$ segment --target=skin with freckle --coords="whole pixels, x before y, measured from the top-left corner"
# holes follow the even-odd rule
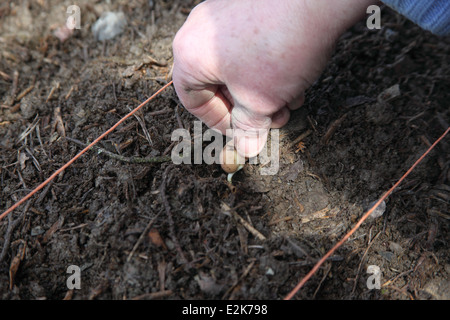
[[[174,62],[173,75],[174,87],[183,105],[208,126],[226,134],[226,128],[242,129],[246,134],[234,138],[237,151],[243,156],[250,157],[257,155],[263,148],[270,128],[278,128],[287,123],[291,110],[299,108],[304,100],[304,91],[317,79],[327,62],[336,41],[340,35],[366,13],[367,6],[378,2],[371,0],[339,0],[331,2],[327,0],[285,0],[281,1],[265,0],[206,0],[193,9],[184,25],[178,32],[173,43]]]

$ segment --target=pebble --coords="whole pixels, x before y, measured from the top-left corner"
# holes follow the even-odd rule
[[[390,262],[393,258],[394,257],[394,253],[389,251],[382,251],[378,253],[380,254],[380,255],[388,261]]]
[[[269,267],[266,272],[266,275],[273,276],[275,273],[272,268]]]
[[[169,239],[165,239],[165,243],[167,248],[170,250],[174,250],[175,248],[175,244]]]
[[[124,12],[104,12],[101,16],[94,24],[92,27],[92,31],[96,39],[100,41],[109,40],[115,37],[123,32],[125,27],[127,23]]]
[[[388,102],[400,96],[401,94],[399,84],[396,84],[386,89],[381,93],[377,96],[377,98],[378,102],[382,103],[383,102]]]
[[[402,254],[404,250],[401,245],[395,242],[390,242],[389,247],[389,249],[393,252],[397,254]]]
[[[45,233],[45,231],[43,227],[41,226],[36,226],[31,229],[31,236],[35,236],[40,235],[44,233]]]
[[[21,101],[20,106],[20,110],[22,115],[25,119],[29,119],[35,116],[36,112],[36,105],[34,99],[28,97],[24,97]]]
[[[370,218],[375,219],[382,216],[384,213],[386,209],[386,205],[385,201],[382,201],[378,207],[371,213]],[[370,210],[378,201],[379,200],[375,200],[370,203],[368,207]]]

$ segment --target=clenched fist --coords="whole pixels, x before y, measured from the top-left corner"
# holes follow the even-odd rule
[[[244,134],[234,137],[237,151],[243,156],[250,157],[257,155],[265,145],[269,129],[282,127],[289,119],[290,111],[300,107],[304,100],[304,92],[318,77],[324,68],[332,52],[335,42],[342,33],[366,13],[367,6],[377,1],[369,0],[338,0],[334,1],[320,0],[208,0],[194,8],[185,23],[176,35],[173,44],[174,61],[173,78],[175,90],[185,108],[204,122],[208,127],[216,129],[226,135],[226,129],[241,129]]]

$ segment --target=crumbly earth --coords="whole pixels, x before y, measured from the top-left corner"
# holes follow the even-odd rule
[[[283,299],[314,264],[356,224],[371,202],[379,198],[449,126],[450,40],[433,36],[387,8],[382,8],[381,30],[367,30],[364,20],[343,35],[325,72],[307,92],[305,106],[292,114],[290,123],[280,131],[279,171],[274,175],[261,175],[262,164],[248,165],[233,177],[234,189],[229,186],[219,164],[129,163],[104,152],[89,151],[32,198],[0,222],[0,299]],[[78,1],[82,26],[62,43],[52,33],[64,24],[71,1],[26,0],[0,4],[0,212],[6,210],[78,153],[83,144],[96,138],[168,81],[172,61],[171,44],[175,34],[197,1]],[[367,220],[295,295],[294,299],[450,299],[449,223],[450,173],[449,141],[448,136],[432,151],[386,201],[383,215]],[[182,108],[171,86],[99,143],[99,147],[128,159],[170,155],[174,144],[171,140],[172,131],[181,127],[193,132],[194,118]],[[90,28],[104,11],[124,11],[128,23],[123,33],[114,39],[97,42]],[[67,288],[68,266],[81,267],[81,289]],[[381,289],[372,289],[369,269],[370,265],[379,267]],[[232,212],[236,213],[265,238],[258,238]]]

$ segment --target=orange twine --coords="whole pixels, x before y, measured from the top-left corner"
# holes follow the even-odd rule
[[[450,129],[450,126],[428,149],[408,170],[384,195],[380,198],[372,208],[368,210],[351,230],[336,244],[321,258],[311,270],[283,300],[290,300],[317,271],[322,264],[349,238],[371,214],[394,190],[413,170],[425,157],[442,139],[446,136]]]
[[[114,125],[109,129],[102,134],[70,160],[60,168],[57,170],[48,178],[37,187],[16,203],[0,215],[0,221],[6,216],[43,188],[49,183],[58,175],[68,167],[74,162],[82,155],[106,136],[114,130],[127,119],[162,92],[164,90],[171,85],[173,81],[170,81],[150,97],[129,113],[121,119]]]

